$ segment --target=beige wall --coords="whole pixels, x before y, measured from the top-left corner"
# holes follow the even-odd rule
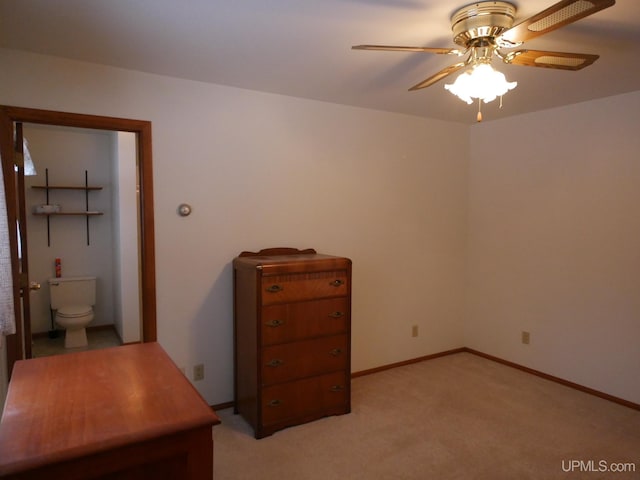
[[[210,404],[225,402],[232,399],[232,316],[231,259],[241,251],[273,246],[315,247],[322,252],[352,257],[354,264],[353,307],[353,371],[358,371],[466,345],[640,403],[637,374],[640,363],[638,320],[638,221],[632,210],[638,205],[638,117],[640,93],[635,93],[472,127],[199,83],[0,49],[0,103],[41,108],[152,120],[153,129],[159,341],[180,367],[205,363],[206,380],[195,384]],[[193,204],[192,216],[179,218],[175,208],[183,202]],[[531,331],[531,346],[519,344],[520,330]],[[420,337],[411,339],[411,325],[420,326]]]
[[[616,396],[640,403],[640,130],[640,92],[629,94],[474,126],[470,131],[468,304],[465,326],[465,345]],[[523,330],[531,333],[531,345],[522,345],[520,335]]]
[[[353,259],[353,371],[358,371],[462,346],[462,327],[466,225],[468,129],[462,125],[206,84],[0,49],[0,103],[21,106],[151,120],[153,126],[158,338],[175,362],[190,374],[193,364],[205,363],[205,381],[194,383],[211,405],[232,400],[232,286],[231,261],[238,252],[276,246],[313,247],[324,253],[348,256]],[[176,214],[177,205],[184,202],[193,205],[193,213],[184,219]],[[411,325],[420,325],[420,337],[411,338]]]

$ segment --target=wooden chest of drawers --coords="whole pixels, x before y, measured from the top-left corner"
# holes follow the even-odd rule
[[[313,250],[279,249],[263,250],[257,253],[244,252],[234,260],[235,412],[241,414],[254,429],[256,438],[261,438],[281,429],[330,415],[350,413],[350,322],[351,300],[351,261],[346,258],[318,254]]]

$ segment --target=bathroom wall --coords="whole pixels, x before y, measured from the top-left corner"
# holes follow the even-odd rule
[[[54,276],[54,258],[62,258],[62,276],[97,276],[97,295],[93,325],[114,324],[113,262],[112,219],[114,214],[111,200],[112,190],[112,176],[111,161],[113,154],[111,133],[80,129],[75,129],[26,124],[24,130],[38,175],[25,178],[26,205],[29,213],[37,205],[46,203],[46,190],[32,189],[31,185],[45,185],[45,172],[48,168],[49,185],[85,186],[85,169],[88,173],[88,185],[103,186],[102,190],[89,192],[89,209],[104,212],[101,216],[89,217],[89,245],[87,245],[87,225],[85,216],[52,216],[49,220],[50,247],[47,242],[47,218],[43,216],[28,215],[27,226],[30,279],[43,285],[41,290],[31,292],[31,324],[33,333],[47,332],[51,327],[48,279]],[[60,204],[62,211],[85,211],[85,192],[81,190],[49,190],[49,204]]]
[[[112,166],[113,170],[112,199],[113,216],[112,216],[114,256],[114,324],[123,343],[137,342],[141,339],[140,304],[140,271],[139,238],[139,189],[137,173],[137,147],[135,134],[128,132],[112,132],[112,137],[115,156]]]

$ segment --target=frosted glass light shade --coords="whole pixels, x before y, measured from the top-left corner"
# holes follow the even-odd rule
[[[456,79],[453,84],[445,84],[445,89],[457,96],[462,100],[469,104],[473,103],[473,98],[477,98],[481,99],[486,103],[490,102],[503,95],[517,86],[517,82],[508,82],[503,74],[493,69],[489,64],[482,63],[475,66],[471,69],[459,75]]]

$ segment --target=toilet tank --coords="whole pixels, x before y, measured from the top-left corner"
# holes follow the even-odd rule
[[[50,303],[52,309],[58,309],[65,306],[79,306],[84,305],[91,306],[95,306],[96,290],[96,277],[87,276],[85,277],[68,277],[52,278],[48,281],[50,289]]]

